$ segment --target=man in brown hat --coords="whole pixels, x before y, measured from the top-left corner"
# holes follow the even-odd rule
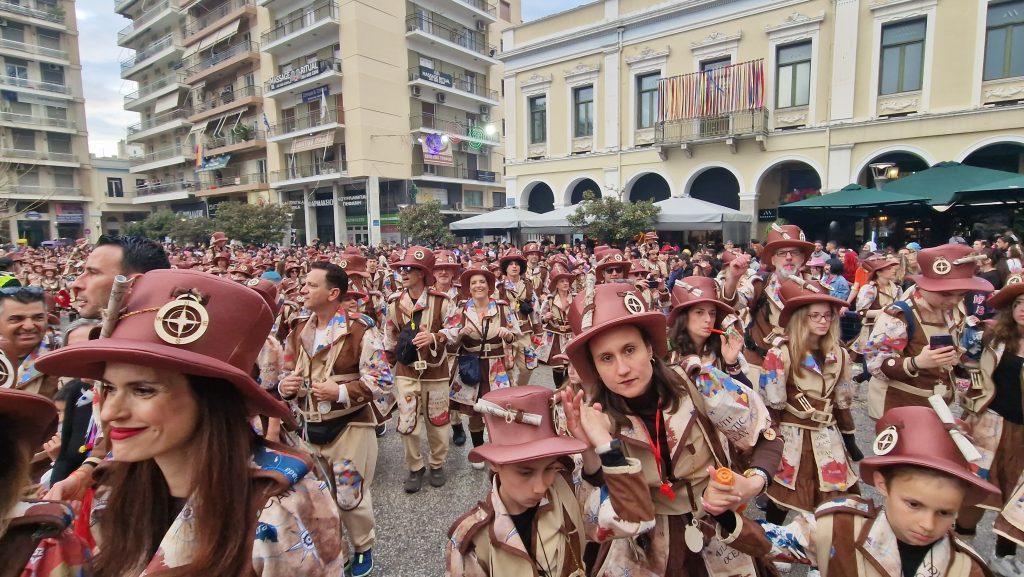
[[[503,277],[498,281],[496,291],[497,298],[506,302],[511,306],[519,323],[521,334],[515,348],[516,362],[510,378],[514,385],[528,385],[531,377],[538,363],[535,346],[533,342],[534,335],[540,335],[541,327],[539,315],[540,301],[538,290],[530,280],[523,276],[527,266],[524,254],[517,249],[511,249],[499,259],[499,263]]]
[[[536,290],[541,291],[545,291],[549,274],[549,270],[546,262],[542,260],[542,252],[539,243],[535,242],[531,242],[524,245],[523,253],[526,257],[526,268],[522,275],[531,281]]]
[[[52,334],[47,331],[47,312],[45,308],[45,293],[40,287],[11,287],[0,290],[0,350],[3,354],[0,363],[3,373],[0,377],[3,386],[39,394],[50,399],[57,393],[58,377],[42,374],[36,367],[36,359],[55,347]]]
[[[421,435],[425,427],[429,448],[430,485],[442,487],[447,480],[443,469],[449,449],[449,369],[446,350],[447,338],[441,331],[448,324],[455,326],[454,304],[447,295],[427,288],[433,284],[434,252],[422,246],[412,246],[407,250],[404,258],[391,264],[400,276],[402,288],[394,292],[389,299],[386,323],[384,328],[385,344],[389,359],[393,359],[399,417],[396,429],[402,435],[409,474],[403,488],[408,494],[421,490],[426,468],[421,450]]]
[[[878,315],[863,350],[868,369],[873,377],[869,382],[869,415],[876,419],[891,408],[912,405],[928,405],[927,398],[939,394],[947,403],[952,401],[954,389],[959,379],[966,379],[969,375],[959,371],[960,353],[957,347],[964,327],[965,315],[961,307],[967,291],[992,290],[990,282],[975,276],[976,264],[971,248],[965,245],[948,244],[920,251],[918,258],[922,273],[910,277],[917,286]]]

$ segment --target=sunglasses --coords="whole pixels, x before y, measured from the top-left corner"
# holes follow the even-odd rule
[[[402,267],[398,267],[398,272],[401,274],[407,274],[419,269],[415,268],[417,267],[405,266],[400,266]]]
[[[44,290],[40,287],[34,286],[20,286],[18,287],[8,287],[0,288],[0,297],[13,297],[22,294],[27,294],[35,296],[41,296],[44,294]]]
[[[624,272],[624,268],[612,267],[611,268],[607,268],[605,272],[608,274],[623,274]]]

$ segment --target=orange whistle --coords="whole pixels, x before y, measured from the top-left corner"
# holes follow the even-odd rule
[[[735,474],[731,469],[724,467],[720,467],[714,472],[713,480],[723,485],[731,486],[735,486]],[[744,503],[737,508],[735,512],[742,514],[748,506]]]

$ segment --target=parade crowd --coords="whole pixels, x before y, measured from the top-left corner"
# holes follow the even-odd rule
[[[471,444],[471,468],[491,477],[490,491],[451,505],[466,510],[450,528],[433,527],[447,577],[517,576],[750,577],[786,574],[799,564],[824,577],[971,577],[1024,575],[1015,548],[1024,542],[1024,258],[1014,233],[969,242],[957,236],[941,246],[847,247],[808,240],[797,225],[772,225],[762,242],[679,248],[649,232],[620,247],[552,243],[469,243],[447,246],[252,247],[215,232],[208,245],[184,247],[123,235],[61,248],[6,250],[0,265],[0,576],[366,576],[373,573],[376,538],[373,493],[380,436],[400,435],[408,472],[402,488],[411,495],[446,485],[450,445]],[[975,552],[959,538],[975,534],[985,510],[994,511],[995,550]],[[853,404],[864,403],[876,434],[859,449]],[[539,365],[550,367],[555,389],[535,384]],[[877,489],[880,500],[862,496],[865,486]]]

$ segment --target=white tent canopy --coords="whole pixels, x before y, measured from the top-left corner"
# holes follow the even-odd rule
[[[569,234],[573,232],[568,222],[568,217],[575,213],[578,205],[569,205],[545,213],[539,214],[526,220],[523,224],[524,231],[532,233],[540,233]]]
[[[507,230],[520,228],[526,220],[539,216],[536,212],[511,207],[477,215],[451,223],[450,229],[454,231],[473,230]]]

